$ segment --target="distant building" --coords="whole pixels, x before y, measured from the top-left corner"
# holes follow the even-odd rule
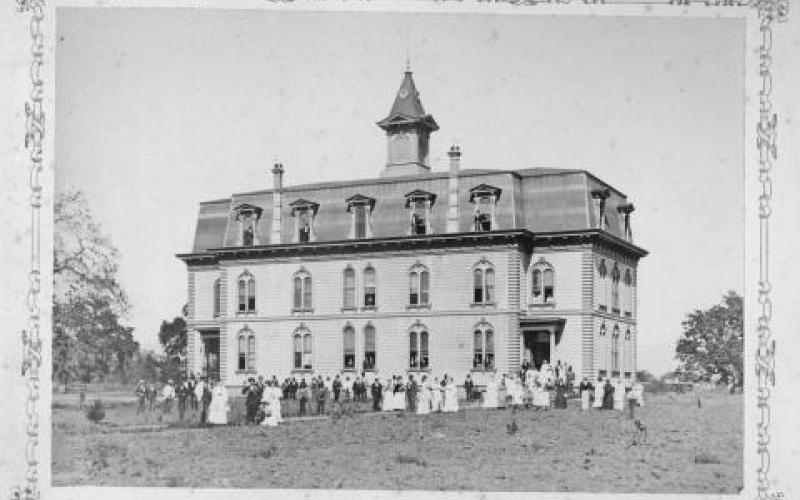
[[[545,360],[570,364],[579,377],[605,375],[633,379],[637,368],[636,288],[638,260],[647,253],[631,241],[631,205],[625,195],[585,170],[534,168],[516,170],[460,169],[460,148],[450,148],[448,172],[431,172],[428,161],[429,136],[439,128],[432,116],[424,111],[410,71],[406,72],[389,115],[377,123],[387,136],[388,158],[379,178],[283,186],[284,166],[273,166],[273,188],[201,203],[192,253],[178,255],[188,266],[188,370],[220,378],[228,385],[240,384],[249,374],[310,376],[364,371],[381,376],[423,372],[453,374],[459,382],[469,372],[480,381],[484,372],[517,370],[525,360],[538,365]]]

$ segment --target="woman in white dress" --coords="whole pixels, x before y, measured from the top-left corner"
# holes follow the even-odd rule
[[[381,404],[381,409],[385,412],[389,412],[394,410],[394,400],[393,396],[394,388],[394,378],[387,378],[386,382],[383,388]]]
[[[598,377],[597,383],[594,387],[594,401],[592,407],[596,409],[602,408],[603,399],[604,393],[604,385],[605,381],[602,377]]]
[[[631,396],[639,406],[644,407],[644,398],[643,400],[644,389],[643,385],[637,380],[632,387],[632,392]]]
[[[416,397],[416,414],[430,414],[431,396],[431,387],[430,382],[424,374],[423,376]]]
[[[486,389],[483,395],[482,408],[487,409],[492,409],[497,408],[498,404],[498,388],[494,373],[492,373],[489,378],[486,385]]]
[[[521,383],[514,374],[513,374],[506,379],[506,384],[508,393],[511,397],[511,405],[518,407],[524,405],[523,396],[523,388]]]
[[[220,382],[217,382],[212,390],[212,399],[209,408],[208,422],[211,424],[220,425],[227,425],[227,416],[229,409],[228,392],[224,385]]]
[[[458,412],[458,398],[457,387],[452,377],[448,377],[447,382],[444,389],[444,399],[443,412]]]
[[[613,402],[614,410],[624,411],[624,405],[626,392],[625,391],[625,387],[623,383],[620,379],[616,379],[613,383],[614,387],[614,391]]]
[[[265,417],[261,424],[263,426],[277,426],[280,418],[279,402],[277,401],[276,392],[275,392],[271,382],[268,382],[262,393],[262,398],[261,402],[264,407]]]
[[[431,386],[431,412],[441,412],[443,405],[443,393],[441,384],[438,378],[439,377],[435,377],[433,382]]]

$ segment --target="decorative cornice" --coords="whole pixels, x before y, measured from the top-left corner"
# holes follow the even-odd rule
[[[483,232],[445,233],[420,236],[407,236],[353,240],[338,240],[334,241],[241,247],[226,247],[210,249],[206,252],[198,253],[176,254],[178,258],[190,265],[213,265],[223,260],[278,258],[330,254],[341,254],[371,252],[381,252],[413,249],[418,250],[471,246],[521,245],[530,250],[540,246],[597,244],[631,256],[636,259],[646,256],[648,252],[633,244],[604,231],[594,229],[586,230],[553,232],[536,234],[526,230],[507,230]]]

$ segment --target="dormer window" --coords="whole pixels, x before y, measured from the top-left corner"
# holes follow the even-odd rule
[[[634,209],[634,205],[630,203],[617,207],[618,213],[622,216],[623,236],[627,241],[632,241],[632,233],[630,221],[630,216]]]
[[[484,232],[496,229],[495,207],[501,193],[501,189],[484,184],[482,184],[470,189],[470,202],[474,204],[473,219],[473,232]]]
[[[346,200],[347,206],[347,210],[351,215],[351,220],[350,239],[360,239],[372,237],[371,224],[371,216],[375,203],[375,199],[358,194],[351,197]]]
[[[610,196],[610,188],[605,188],[603,189],[596,189],[591,192],[592,198],[595,199],[598,210],[598,222],[597,227],[604,230],[608,230],[608,222],[606,212],[606,201]]]
[[[420,190],[415,190],[405,195],[406,201],[406,207],[409,211],[410,221],[408,235],[425,235],[431,233],[430,215],[430,211],[435,202],[436,196],[435,194]]]
[[[239,246],[252,246],[260,244],[258,238],[256,228],[262,212],[262,208],[248,204],[243,204],[238,206],[234,210],[236,215],[235,218],[239,225],[239,236],[237,242]]]
[[[290,204],[292,216],[295,218],[295,230],[294,243],[306,243],[315,241],[314,226],[314,220],[319,208],[319,204],[303,199],[299,199]]]

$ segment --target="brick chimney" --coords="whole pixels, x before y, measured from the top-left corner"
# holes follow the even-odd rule
[[[281,196],[281,192],[283,185],[283,177],[284,169],[282,163],[275,163],[272,169],[273,179],[273,187],[272,222],[270,236],[270,244],[281,244],[281,211],[282,207]]]
[[[460,161],[461,153],[460,149],[457,145],[453,145],[448,152],[450,169],[449,167],[448,210],[446,229],[446,233],[455,233],[459,232],[459,216],[458,193],[458,179],[460,168]]]

